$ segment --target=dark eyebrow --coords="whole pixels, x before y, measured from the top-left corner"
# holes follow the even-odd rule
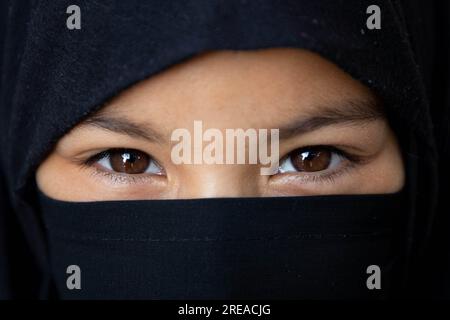
[[[290,123],[279,128],[280,139],[287,139],[295,135],[299,135],[332,125],[345,124],[354,124],[358,125],[384,118],[384,114],[381,106],[378,100],[373,99],[371,100],[350,100],[330,105],[316,107],[314,113],[307,117],[302,116],[300,120],[295,120]],[[130,136],[146,140],[153,143],[162,143],[164,139],[163,135],[154,130],[150,124],[146,123],[136,123],[123,117],[119,118],[115,116],[106,115],[99,113],[88,118],[81,124],[84,126],[93,126],[113,132]]]
[[[153,143],[161,143],[164,139],[163,135],[154,130],[150,124],[146,123],[136,123],[123,117],[119,118],[114,116],[110,116],[101,114],[96,114],[86,119],[82,124],[84,126],[92,126],[103,129],[113,132],[126,135],[137,138],[143,139]]]
[[[314,111],[310,116],[305,118],[303,115],[300,120],[295,120],[288,124],[279,128],[280,135],[280,139],[287,139],[295,135],[299,135],[319,129],[327,126],[340,124],[359,125],[384,118],[384,114],[380,102],[376,99],[369,100],[350,100],[343,102],[336,103],[332,105],[320,106],[316,107]]]

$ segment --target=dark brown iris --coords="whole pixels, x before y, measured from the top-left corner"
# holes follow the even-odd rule
[[[296,170],[304,172],[313,172],[325,170],[329,167],[331,160],[332,152],[324,148],[307,148],[294,152],[291,156],[291,160],[293,165]]]
[[[150,163],[150,157],[146,154],[142,152],[135,150],[129,150],[124,149],[120,150],[115,150],[111,151],[110,156],[110,163],[111,167],[114,171],[119,172],[130,174],[137,174],[144,173],[147,169]]]

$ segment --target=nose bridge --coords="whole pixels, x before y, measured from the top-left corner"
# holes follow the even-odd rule
[[[182,180],[179,185],[177,197],[182,198],[202,198],[231,197],[258,196],[259,190],[258,186],[260,181],[260,177],[257,173],[259,172],[256,166],[243,165],[236,164],[234,165],[192,165],[185,169]]]

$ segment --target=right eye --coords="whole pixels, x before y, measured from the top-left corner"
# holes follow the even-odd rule
[[[318,172],[337,167],[342,160],[343,156],[328,147],[320,146],[308,147],[295,150],[288,155],[285,159],[281,161],[280,168],[280,173],[289,172]]]
[[[109,171],[120,173],[133,175],[134,174],[153,174],[160,175],[164,174],[164,171],[158,163],[147,154],[141,151],[133,149],[109,149],[97,155],[90,159],[90,162],[99,166]]]

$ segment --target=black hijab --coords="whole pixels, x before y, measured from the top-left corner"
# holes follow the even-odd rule
[[[448,101],[438,90],[448,78],[436,84],[435,68],[441,66],[432,59],[442,57],[442,52],[433,51],[442,40],[436,38],[434,8],[414,2],[388,1],[217,1],[77,1],[82,16],[80,30],[67,30],[66,25],[66,9],[72,2],[7,1],[2,4],[0,38],[2,51],[0,96],[1,164],[1,183],[0,248],[2,256],[0,275],[0,297],[49,297],[53,279],[49,247],[48,222],[41,214],[38,195],[34,181],[34,172],[59,138],[88,115],[97,110],[102,103],[131,85],[201,52],[222,49],[245,50],[275,47],[306,48],[322,55],[374,90],[383,99],[389,120],[398,136],[406,162],[407,184],[401,197],[406,199],[398,210],[402,228],[398,229],[395,256],[400,260],[398,270],[398,294],[407,288],[411,274],[419,270],[432,229],[438,194],[437,149],[431,120],[442,121],[441,114],[448,118]],[[377,4],[381,9],[381,30],[366,28],[367,6]],[[258,207],[259,201],[236,200],[232,203],[227,200],[218,207],[213,203],[215,210],[240,211],[233,206]],[[269,208],[286,207],[291,214],[299,199],[289,199],[264,204]],[[366,219],[383,210],[368,203]],[[437,127],[448,136],[448,124],[440,121]],[[159,297],[192,297],[185,287],[182,294]],[[193,209],[194,221],[204,221],[202,214]],[[259,237],[263,224],[249,237]],[[273,216],[268,215],[266,223],[276,224]],[[333,297],[333,295],[316,293],[314,297]],[[281,277],[280,283],[287,283],[292,278]],[[439,110],[429,108],[444,101]],[[64,222],[58,221],[53,224],[64,229]],[[225,290],[216,297],[230,297]],[[136,210],[145,203],[130,204]],[[116,227],[112,224],[109,229],[95,232],[109,232]],[[204,206],[207,200],[192,200]],[[157,204],[163,212],[167,204]],[[359,226],[364,228],[367,222],[361,221]],[[348,229],[337,234],[352,233]],[[387,216],[376,216],[383,221]],[[305,297],[293,294],[287,297]],[[428,250],[429,256],[438,257]],[[323,260],[313,260],[317,265]],[[242,275],[235,278],[242,282]]]

